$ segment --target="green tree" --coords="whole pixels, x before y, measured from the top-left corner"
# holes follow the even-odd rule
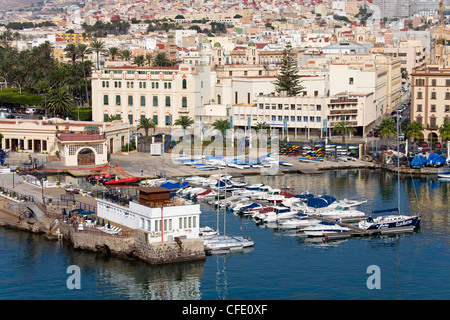
[[[61,88],[49,91],[49,95],[47,103],[47,108],[50,113],[61,115],[63,116],[72,112],[75,107],[75,103],[71,96],[64,87],[59,87]]]
[[[152,64],[153,58],[151,53],[146,53],[145,58],[145,60],[148,67],[149,65],[149,68]]]
[[[412,138],[415,143],[416,139],[423,139],[424,136],[422,124],[418,123],[417,121],[413,121],[407,125],[405,132],[407,137],[410,138]],[[416,145],[414,142],[414,154],[416,151]]]
[[[439,134],[442,141],[443,142],[444,142],[450,139],[450,122],[448,121],[447,121],[443,123],[443,124],[439,129]]]
[[[117,47],[111,47],[108,49],[108,53],[112,60],[113,61],[115,61],[115,57],[119,56],[120,54],[120,49]]]
[[[161,52],[163,53],[159,53],[154,57],[153,61],[153,65],[158,67],[162,67],[171,66],[172,64],[168,58],[167,58],[165,53]]]
[[[142,129],[144,129],[145,133],[145,136],[148,137],[148,133],[149,129],[153,128],[155,132],[156,125],[152,118],[141,118],[139,121],[139,126],[138,124],[137,130]]]
[[[263,130],[265,129],[268,130],[268,135],[270,132],[270,126],[267,125],[266,122],[257,122],[256,125],[255,130],[256,128],[256,132],[260,132],[258,131]]]
[[[381,122],[379,131],[381,136],[387,138],[387,147],[389,150],[389,141],[391,136],[396,136],[397,134],[397,130],[395,121],[390,118],[386,118]]]
[[[225,136],[224,138],[225,131],[231,128],[231,125],[229,121],[227,120],[217,119],[212,125],[215,129],[220,131],[225,141]]]
[[[108,115],[107,121],[105,122],[112,122],[116,120],[120,120],[120,118],[121,120],[120,115]]]
[[[145,62],[145,60],[144,55],[138,55],[134,57],[133,64],[134,64],[138,66],[143,66]]]
[[[122,52],[120,54],[123,60],[124,59],[125,61],[129,61],[132,55],[130,50],[122,50]]]
[[[334,126],[332,130],[333,133],[340,134],[342,138],[342,143],[345,143],[346,141],[346,134],[349,133],[355,132],[357,130],[353,127],[346,124],[348,123],[344,120],[337,122]]]
[[[90,44],[91,50],[96,53],[96,68],[98,71],[99,67],[99,62],[100,54],[102,54],[106,53],[105,44],[103,41],[99,41],[95,40],[97,41],[92,41]]]
[[[292,49],[291,45],[288,43],[286,47],[283,51],[283,57],[277,78],[277,79],[274,83],[276,92],[280,95],[283,91],[288,96],[296,96],[300,94],[305,88],[301,85],[301,81],[297,74],[298,70],[296,66],[295,60],[295,56]]]
[[[76,45],[72,43],[71,43],[67,45],[64,50],[66,57],[70,58],[71,60],[72,65],[74,65],[76,60],[78,56],[78,50]]]
[[[188,116],[180,116],[179,118],[175,120],[174,125],[177,126],[181,126],[183,130],[183,133],[185,133],[185,130],[193,124],[194,124],[194,120]]]
[[[92,53],[92,51],[87,45],[83,44],[78,44],[77,48],[79,57],[81,58],[81,66],[83,74],[84,86],[85,86],[86,102],[89,103],[89,96],[88,85],[87,81],[86,70],[84,60],[86,56],[87,55],[91,53]]]

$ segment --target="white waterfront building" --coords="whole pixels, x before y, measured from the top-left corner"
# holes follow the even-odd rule
[[[105,219],[132,229],[146,230],[149,243],[174,241],[177,236],[180,240],[187,239],[199,239],[199,220],[201,212],[199,204],[190,204],[174,206],[151,207],[130,201],[128,207],[98,198],[97,199],[97,214],[99,218]]]

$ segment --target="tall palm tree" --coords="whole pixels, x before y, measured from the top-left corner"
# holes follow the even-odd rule
[[[48,110],[54,114],[65,115],[70,113],[74,110],[75,106],[74,101],[71,96],[64,87],[59,87],[61,88],[49,91],[49,96],[47,104]]]
[[[89,94],[87,80],[86,73],[86,69],[84,64],[84,60],[85,56],[91,53],[92,51],[87,45],[83,44],[78,44],[77,48],[78,52],[79,57],[80,55],[81,61],[81,65],[83,73],[83,77],[85,86],[86,100],[87,103],[89,103]]]
[[[397,130],[395,121],[390,118],[386,118],[381,122],[379,131],[381,136],[387,138],[387,147],[389,150],[389,138],[392,136],[396,136],[397,134]]]
[[[212,125],[215,129],[220,131],[222,135],[222,137],[224,137],[225,131],[231,128],[231,125],[229,121],[227,120],[217,119]]]
[[[124,59],[125,61],[129,61],[132,55],[130,50],[122,50],[122,52],[120,54],[123,60]]]
[[[120,55],[120,49],[117,47],[110,47],[108,50],[109,56],[111,57],[112,61],[115,61],[115,57]]]
[[[416,140],[417,139],[423,139],[424,136],[422,124],[418,123],[417,121],[413,121],[407,125],[405,132],[407,137],[412,138],[413,138],[414,143]],[[416,150],[416,144],[415,142],[414,144],[414,154]]]
[[[67,45],[64,50],[66,57],[70,58],[71,60],[72,65],[74,65],[77,57],[78,57],[78,50],[76,45],[72,43],[71,43]]]
[[[134,64],[138,66],[143,66],[145,62],[145,60],[144,55],[138,55],[134,57],[133,64]]]
[[[145,59],[148,67],[149,65],[149,68],[152,64],[153,59],[152,54],[148,53],[145,55]]]
[[[148,137],[148,133],[149,129],[153,128],[155,132],[156,125],[152,118],[141,118],[139,121],[139,126],[138,124],[137,130],[142,129],[144,129],[145,133],[145,136]]]
[[[161,67],[170,66],[171,64],[170,60],[166,57],[166,54],[162,52],[163,53],[159,53],[154,57],[153,61],[153,65]]]
[[[183,130],[183,133],[185,133],[185,130],[193,124],[194,124],[194,120],[188,116],[181,116],[177,119],[176,119],[173,125],[177,126],[181,126]]]
[[[443,124],[439,129],[439,134],[442,141],[443,142],[450,139],[450,121],[447,121],[443,123]]]
[[[342,143],[345,143],[346,141],[346,134],[349,133],[355,132],[357,130],[353,127],[346,124],[348,123],[344,120],[343,120],[336,123],[333,128],[332,131],[334,133],[340,134],[342,138]]]
[[[96,54],[96,62],[97,62],[96,67],[97,71],[99,68],[99,62],[100,54],[106,53],[105,44],[103,41],[99,41],[95,40],[90,43],[90,46],[93,52],[94,51]]]

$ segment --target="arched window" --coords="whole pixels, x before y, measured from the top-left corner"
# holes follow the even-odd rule
[[[188,80],[184,79],[182,81],[182,89],[187,89],[187,81]]]

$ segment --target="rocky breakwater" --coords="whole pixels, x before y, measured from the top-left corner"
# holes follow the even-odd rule
[[[64,240],[70,241],[73,245],[75,249],[83,250],[101,254],[106,254],[128,259],[137,259],[145,261],[151,264],[163,264],[190,261],[205,260],[206,258],[204,251],[203,241],[200,239],[189,239],[159,243],[149,243],[146,231],[136,229],[130,232],[128,236],[115,236],[100,232],[96,233],[87,231],[76,231],[69,225],[62,223],[60,226],[60,231],[63,235]]]

